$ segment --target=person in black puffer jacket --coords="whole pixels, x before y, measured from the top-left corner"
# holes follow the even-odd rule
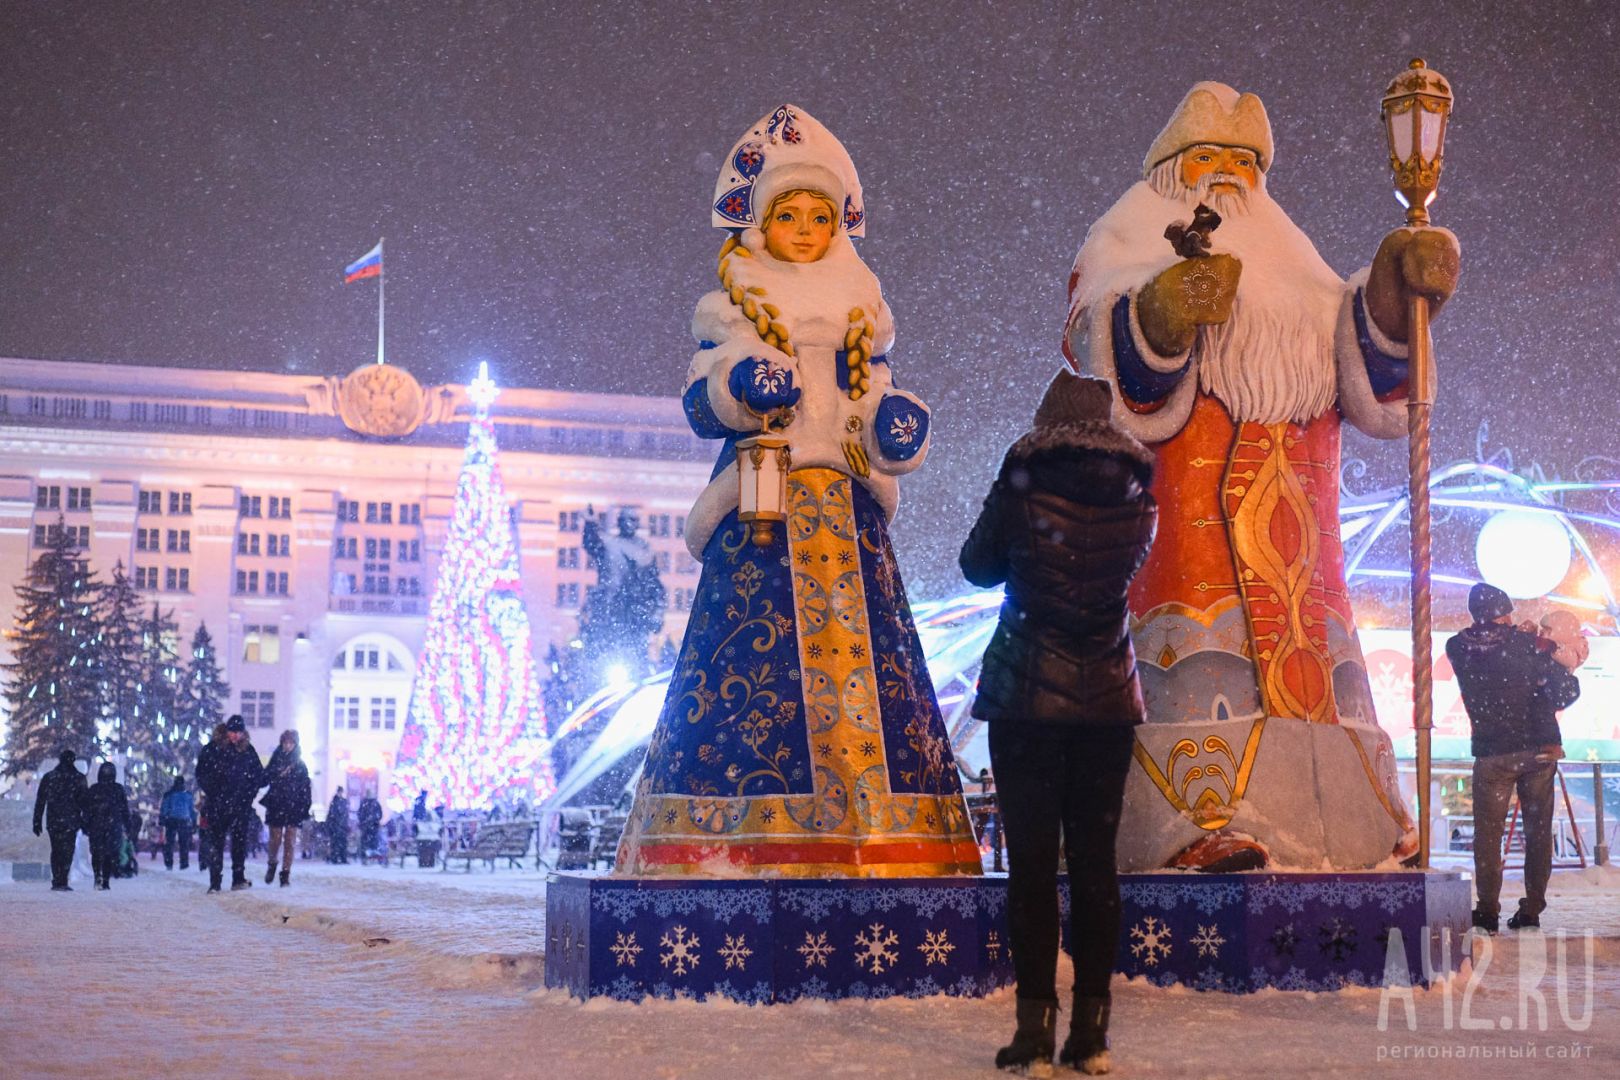
[[[1449,639],[1445,645],[1471,725],[1471,750],[1475,758],[1472,777],[1477,904],[1472,924],[1490,934],[1498,931],[1502,880],[1502,832],[1513,792],[1517,791],[1524,820],[1525,862],[1525,895],[1508,924],[1513,930],[1539,926],[1551,869],[1557,759],[1563,755],[1557,714],[1580,696],[1579,679],[1554,658],[1555,643],[1539,637],[1532,629],[1512,625],[1512,601],[1503,590],[1482,582],[1470,589],[1469,606],[1474,623]]]
[[[999,1068],[1023,1068],[1051,1058],[1055,1037],[1058,918],[1056,883],[1060,830],[1071,882],[1075,1004],[1061,1062],[1092,1071],[1106,1071],[1109,984],[1120,926],[1115,842],[1136,727],[1145,717],[1128,625],[1127,588],[1152,545],[1158,507],[1147,490],[1152,470],[1152,452],[1110,422],[1113,393],[1108,382],[1062,372],[1052,381],[1036,413],[1034,429],[1011,446],[959,560],[966,579],[984,588],[1006,583],[999,623],[983,659],[973,715],[987,722],[992,766],[1010,861],[1009,926],[1017,983],[1017,1033],[996,1057]]]
[[[209,867],[211,893],[221,891],[226,840],[230,845],[233,890],[249,888],[244,869],[252,804],[259,789],[268,783],[262,762],[247,736],[245,725],[241,715],[233,715],[226,723],[224,740],[209,743],[199,755],[196,771],[197,780],[206,797],[206,833],[212,857]]]
[[[309,818],[312,802],[312,789],[308,768],[302,760],[298,731],[289,728],[281,736],[278,747],[273,753],[266,771],[269,787],[261,801],[265,808],[265,822],[270,828],[269,855],[265,885],[274,880],[280,858],[280,886],[289,886],[295,845],[300,826]]]
[[[33,831],[37,837],[42,833],[42,823],[50,836],[52,891],[73,891],[68,882],[78,834],[83,825],[87,787],[85,776],[75,767],[76,755],[72,749],[64,749],[59,754],[57,767],[44,774],[39,781],[33,818]]]
[[[88,788],[85,800],[85,828],[90,840],[95,887],[101,890],[110,890],[110,877],[118,875],[126,830],[131,822],[126,790],[116,780],[116,768],[112,762],[103,762],[98,769],[98,782]]]

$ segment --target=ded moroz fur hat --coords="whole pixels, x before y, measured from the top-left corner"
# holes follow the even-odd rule
[[[1271,127],[1263,102],[1253,93],[1240,94],[1228,85],[1204,80],[1194,85],[1183,98],[1168,123],[1155,139],[1144,160],[1143,171],[1144,178],[1160,163],[1191,146],[1206,144],[1247,148],[1256,151],[1261,172],[1268,172],[1273,161],[1274,151]]]

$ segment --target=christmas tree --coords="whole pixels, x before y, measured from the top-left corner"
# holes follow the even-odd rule
[[[148,616],[139,623],[140,704],[130,743],[126,773],[131,793],[159,802],[177,772],[181,772],[193,760],[198,747],[190,725],[185,722],[181,693],[181,669],[178,654],[178,630],[172,611],[164,613],[155,602]]]
[[[476,809],[508,791],[527,799],[544,799],[554,788],[529,623],[523,601],[515,530],[497,466],[495,430],[488,411],[497,391],[484,365],[468,390],[475,409],[450,527],[430,605],[425,643],[392,780],[390,805],[403,810],[421,789],[429,792],[429,805]]]
[[[49,543],[31,566],[24,582],[16,587],[19,600],[12,650],[4,691],[9,713],[2,774],[12,776],[39,771],[41,765],[53,760],[58,749],[69,748],[86,758],[100,753],[101,690],[97,673],[98,629],[95,608],[101,586],[94,579],[61,519],[49,534]]]
[[[225,719],[229,688],[222,675],[214,645],[205,623],[199,623],[191,641],[189,661],[182,675],[178,707],[180,722],[179,744],[188,748],[177,756],[176,771],[186,768],[194,758],[196,752],[211,734],[213,727]]]

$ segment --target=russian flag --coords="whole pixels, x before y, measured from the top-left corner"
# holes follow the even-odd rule
[[[381,276],[383,250],[381,240],[377,245],[358,260],[345,267],[345,284],[369,278]]]

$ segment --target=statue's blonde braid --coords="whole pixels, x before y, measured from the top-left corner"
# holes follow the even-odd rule
[[[874,325],[862,308],[853,308],[849,314],[849,325],[844,342],[847,366],[849,370],[849,386],[848,395],[851,401],[858,401],[870,390],[871,362],[873,345]]]
[[[735,234],[725,240],[719,255],[718,276],[731,301],[753,325],[761,340],[790,357],[796,356],[786,327],[780,320],[780,309],[764,299],[766,292],[762,287],[744,287],[735,281],[732,263],[733,258],[752,258],[752,254],[740,241]]]

